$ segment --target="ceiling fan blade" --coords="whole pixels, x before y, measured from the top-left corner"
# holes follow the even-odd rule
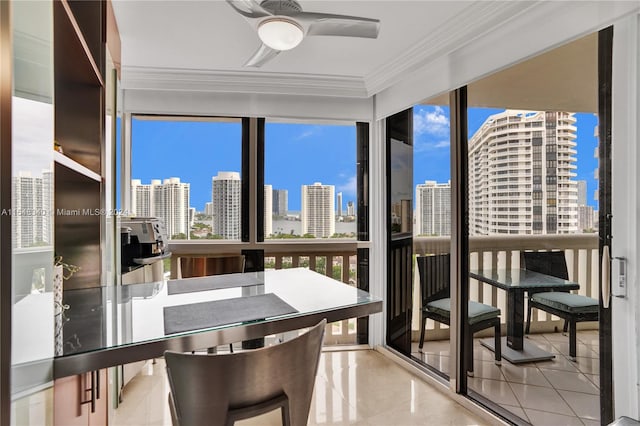
[[[226,0],[237,12],[244,16],[248,18],[259,18],[269,16],[273,15],[272,14],[260,6],[260,4],[255,0]]]
[[[318,36],[340,36],[370,38],[377,38],[379,33],[380,23],[379,19],[373,19],[353,16],[326,14],[321,13],[301,12],[290,16],[308,24],[307,35]]]
[[[244,65],[246,67],[259,67],[277,56],[281,51],[273,49],[265,45],[266,44],[262,44],[258,49],[252,56]]]

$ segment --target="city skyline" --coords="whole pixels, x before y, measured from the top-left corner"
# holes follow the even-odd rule
[[[132,130],[132,177],[146,181],[157,178],[160,169],[164,176],[178,176],[185,182],[191,182],[191,204],[198,211],[204,211],[206,202],[210,202],[210,178],[222,170],[241,171],[241,122],[207,122],[155,121],[134,119]],[[355,150],[355,126],[276,123],[266,123],[265,182],[274,188],[288,190],[288,210],[297,212],[301,210],[299,187],[318,181],[336,186],[336,192],[343,192],[343,210],[349,201],[356,201]],[[414,188],[428,179],[446,183],[450,178],[449,133],[449,107],[418,105],[414,109]],[[594,199],[597,183],[592,174],[598,163],[592,156],[598,142],[593,132],[598,120],[592,113],[576,113],[577,125],[577,180],[587,180],[587,204],[597,209],[597,203]],[[504,111],[504,109],[469,108],[469,137],[482,125],[488,116]]]

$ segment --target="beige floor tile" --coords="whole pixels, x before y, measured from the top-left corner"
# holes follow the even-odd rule
[[[449,374],[450,368],[450,358],[447,356],[440,356],[432,354],[417,354],[417,358],[423,362],[446,374]]]
[[[527,385],[512,383],[510,384],[520,404],[523,408],[540,409],[544,407],[545,411],[570,416],[574,414],[569,406],[561,397],[556,390],[549,388]]]
[[[560,394],[576,414],[581,418],[593,420],[599,420],[600,412],[600,403],[598,395],[593,395],[568,391],[558,390]]]
[[[600,376],[598,375],[585,374],[585,375],[596,387],[600,388]]]
[[[582,372],[586,374],[599,375],[600,373],[599,358],[591,358],[577,357],[574,365]]]
[[[599,394],[599,390],[584,374],[557,370],[540,369],[547,379],[552,384],[555,389],[562,390],[566,390],[594,394]]]
[[[504,408],[520,418],[528,422],[529,421],[528,417],[523,409],[519,406],[501,405]]]
[[[585,426],[600,426],[601,423],[599,421],[588,419],[580,419]]]
[[[583,426],[582,422],[576,417],[572,416],[568,416],[531,409],[525,409],[530,421],[533,426]]]
[[[474,377],[481,378],[496,380],[504,380],[504,377],[501,371],[502,366],[497,366],[494,361],[488,361],[474,360]]]
[[[535,363],[536,367],[541,368],[558,370],[567,371],[577,372],[579,371],[577,363],[570,360],[566,357],[562,355],[558,355],[551,360],[540,362]]]
[[[448,356],[450,355],[450,342],[447,340],[440,341],[428,341],[424,342],[424,345],[422,349],[419,349],[417,343],[415,345],[415,349],[412,347],[412,351],[439,355]]]
[[[564,333],[559,332],[557,333],[544,333],[539,336],[541,336],[547,339],[548,341],[553,342],[564,342],[568,341],[568,334],[564,334]]]
[[[576,343],[576,357],[596,358],[598,357],[598,353],[594,351],[588,346],[582,343]],[[552,342],[552,345],[561,353],[566,356],[569,356],[570,352],[568,339],[566,342]]]
[[[367,425],[374,426],[389,426],[438,425],[465,426],[484,425],[485,423],[473,416],[466,410],[462,410],[458,403],[452,406],[445,408],[440,408],[431,412],[414,412],[403,410],[393,410],[371,417],[367,419]]]
[[[515,383],[525,384],[546,387],[550,387],[552,386],[539,369],[534,366],[528,366],[514,365],[508,362],[504,362],[501,369],[507,381]]]
[[[487,348],[483,346],[474,346],[474,350],[473,355],[474,360],[490,361],[494,361],[495,359],[495,354]]]
[[[469,388],[479,393],[483,396],[498,404],[502,404],[516,406],[520,405],[513,392],[508,382],[472,377],[474,378],[469,378],[468,383]]]

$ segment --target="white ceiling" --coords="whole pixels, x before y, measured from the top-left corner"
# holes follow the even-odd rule
[[[381,19],[380,36],[375,40],[344,37],[307,37],[297,48],[281,54],[261,68],[243,68],[242,64],[250,57],[260,44],[256,33],[247,21],[222,0],[114,0],[113,5],[122,42],[123,87],[128,88],[161,86],[186,84],[192,78],[202,80],[204,76],[214,76],[220,87],[232,81],[237,92],[243,81],[252,82],[258,79],[264,82],[277,81],[282,85],[300,78],[299,84],[309,85],[311,80],[323,81],[319,89],[341,84],[353,96],[366,97],[387,87],[402,73],[446,53],[530,7],[534,2],[472,1],[433,1],[429,0],[397,1],[371,0],[300,0],[302,10],[359,16]],[[257,91],[253,84],[250,90]]]

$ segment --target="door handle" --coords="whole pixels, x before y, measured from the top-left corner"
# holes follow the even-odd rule
[[[611,282],[610,255],[609,246],[605,245],[603,248],[602,258],[601,279],[602,279],[601,294],[603,306],[605,309],[609,308],[610,303],[611,291]]]

